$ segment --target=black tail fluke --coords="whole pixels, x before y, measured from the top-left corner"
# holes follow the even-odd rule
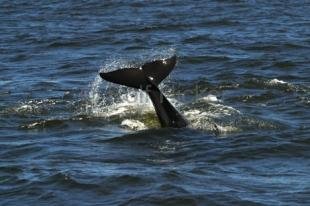
[[[161,60],[156,60],[145,64],[138,68],[123,68],[115,71],[104,73],[100,73],[100,76],[104,79],[111,82],[139,89],[146,90],[149,83],[148,79],[152,80],[157,86],[161,81],[167,77],[174,67],[176,63],[176,56],[170,57],[172,58]]]
[[[145,89],[147,84],[148,84],[148,81],[143,72],[143,71],[137,68],[124,68],[122,69],[110,72],[104,73],[100,73],[100,76],[104,79],[110,82],[116,83],[122,85],[139,89]]]
[[[176,56],[170,57],[172,58],[161,60],[156,60],[145,64],[138,68],[125,68],[110,72],[100,73],[100,76],[104,79],[111,82],[139,89],[146,91],[150,97],[155,108],[156,113],[158,117],[162,127],[176,127],[178,128],[187,126],[187,122],[182,116],[171,104],[167,99],[160,91],[157,86],[161,81],[167,77],[174,67],[176,63]]]

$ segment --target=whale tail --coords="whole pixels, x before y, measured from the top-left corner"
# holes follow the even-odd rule
[[[150,62],[146,63],[138,68],[124,68],[110,72],[104,73],[100,73],[100,76],[104,79],[111,82],[139,89],[146,90],[148,85],[150,84],[149,80],[157,86],[161,81],[167,77],[174,67],[176,63],[176,56],[170,57],[172,58],[161,60],[157,60]]]
[[[138,68],[124,68],[110,72],[101,72],[100,75],[102,78],[108,81],[122,85],[134,88],[141,89],[148,93],[149,97],[150,97],[155,108],[156,113],[158,117],[162,127],[176,127],[178,128],[187,126],[187,122],[182,116],[172,105],[167,99],[161,92],[158,87],[158,85],[162,80],[166,78],[173,69],[176,63],[176,57],[175,55],[170,58],[162,60],[157,60],[150,62],[146,63]]]

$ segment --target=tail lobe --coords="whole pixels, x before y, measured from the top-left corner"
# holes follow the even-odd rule
[[[109,72],[100,72],[100,76],[104,79],[111,82],[139,89],[145,90],[149,84],[148,80],[149,78],[157,85],[164,79],[167,77],[174,67],[176,63],[176,57],[175,55],[170,58],[161,60],[156,60],[145,64],[138,68],[123,68],[115,71]]]

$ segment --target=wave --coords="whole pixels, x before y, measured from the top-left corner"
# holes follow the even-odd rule
[[[137,90],[115,85],[107,84],[100,79],[100,77],[96,77],[92,84],[87,97],[80,100],[72,100],[72,98],[59,100],[46,99],[44,100],[32,100],[25,102],[18,106],[6,110],[6,113],[31,118],[23,124],[19,128],[28,129],[65,128],[72,124],[94,121],[99,121],[103,124],[115,124],[122,128],[132,130],[142,130],[160,127],[159,123],[151,102],[148,97],[144,92]],[[207,92],[198,98],[193,95],[187,95],[187,99],[182,99],[177,95],[186,89],[191,89],[192,85],[186,85],[190,88],[177,88],[180,92],[175,91],[169,87],[170,82],[162,86],[163,91],[167,97],[185,117],[189,122],[189,128],[210,132],[220,136],[231,133],[254,130],[268,130],[279,129],[283,127],[282,123],[275,121],[245,114],[233,107],[228,105],[216,95],[212,95]],[[294,88],[292,85],[282,80],[275,79],[267,80],[252,80],[251,85],[256,84],[256,87],[283,88]],[[244,102],[262,102],[274,98],[273,92],[260,95],[252,96],[242,96],[240,100]],[[237,85],[237,87],[249,87],[248,83]],[[302,101],[309,101],[306,98]]]
[[[66,125],[65,120],[59,119],[49,119],[51,120],[46,120],[36,121],[29,124],[23,125],[20,127],[24,129],[47,128],[55,128],[55,127],[59,128],[63,128],[67,126],[67,123]]]
[[[159,123],[152,104],[147,95],[142,91],[116,85],[106,84],[97,76],[92,84],[88,95],[85,99],[76,101],[64,100],[31,100],[6,112],[16,114],[22,117],[31,117],[27,122],[22,124],[19,128],[26,129],[64,128],[72,124],[79,122],[99,121],[103,124],[115,124],[122,128],[133,130],[142,130],[160,127]],[[225,104],[225,102],[215,95],[208,94],[207,92],[198,98],[193,95],[187,95],[187,99],[182,99],[170,88],[165,83],[162,87],[163,91],[167,97],[185,117],[189,122],[189,128],[206,131],[219,135],[223,135],[237,132],[261,129],[265,130],[282,128],[283,125],[279,122],[245,114],[233,107]],[[258,102],[267,100],[273,97],[272,93],[261,96],[243,96],[240,100],[249,102],[251,101]],[[262,85],[271,87],[287,85],[288,83],[276,79],[272,79]],[[183,88],[179,88],[181,93]]]
[[[122,128],[133,130],[142,130],[160,127],[152,103],[146,94],[142,91],[109,83],[102,81],[98,74],[91,83],[87,95],[78,98],[74,95],[64,92],[64,96],[61,98],[25,101],[12,108],[7,109],[0,112],[9,115],[17,115],[21,117],[30,117],[29,121],[24,121],[19,128],[28,129],[59,128],[68,127],[72,122],[96,120],[101,121],[105,124],[115,124]],[[223,90],[250,89],[265,89],[269,91],[256,95],[246,95],[234,97],[229,97],[228,100],[233,100],[245,102],[263,103],[278,97],[276,90],[287,92],[297,93],[300,97],[300,101],[305,103],[309,102],[308,94],[309,88],[293,84],[277,78],[270,79],[258,77],[251,77],[237,83],[221,82],[215,85],[204,79],[192,80],[179,80],[177,81],[169,79],[163,82],[160,86],[163,92],[172,103],[185,117],[189,122],[189,128],[211,132],[218,135],[223,135],[230,133],[260,129],[266,130],[282,128],[282,123],[272,120],[245,114],[232,106],[228,105],[216,94]],[[149,51],[141,54],[133,59],[130,57],[110,59],[101,67],[99,71],[112,71],[121,67],[135,67],[145,61],[149,61],[160,58],[166,58],[176,53],[174,49],[169,49],[164,52],[161,50],[154,50],[150,55]],[[194,93],[197,86],[200,88],[199,94]]]

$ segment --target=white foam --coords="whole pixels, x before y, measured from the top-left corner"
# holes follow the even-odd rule
[[[219,113],[225,115],[229,115],[229,116],[233,114],[240,114],[242,113],[238,110],[230,106],[225,105],[221,104],[210,103],[210,105],[214,106],[216,109],[215,113]]]
[[[126,119],[122,121],[121,126],[132,130],[142,130],[147,129],[147,128],[144,123],[141,122],[137,120],[130,119]]]
[[[270,80],[269,83],[270,84],[287,84],[287,82],[280,80],[279,80],[275,78],[275,79]]]
[[[18,108],[16,109],[21,110],[32,110],[32,106],[28,105],[23,105]]]
[[[207,97],[202,97],[201,100],[208,102],[221,102],[221,100],[220,100],[214,95],[210,94],[210,95],[205,96]]]
[[[20,106],[14,109],[16,111],[14,112],[21,113],[25,113],[23,114],[29,113],[29,114],[38,112],[40,110],[38,105],[31,102],[27,102],[29,103]]]
[[[201,107],[201,105],[197,108],[193,108],[189,110],[183,112],[183,113],[186,118],[190,123],[189,127],[193,128],[194,129],[199,129],[209,131],[213,131],[217,133],[223,133],[232,132],[238,130],[238,128],[236,128],[230,125],[231,123],[230,118],[233,122],[233,119],[240,115],[240,111],[232,107],[217,103],[214,102],[215,99],[213,95],[208,98],[212,97],[211,98],[212,102],[207,102],[205,106]],[[220,125],[219,125],[214,122],[221,122]],[[197,101],[200,102],[201,104],[201,101]]]
[[[25,127],[29,129],[35,128],[36,127],[40,125],[40,122],[35,122],[26,126]]]
[[[217,130],[217,132],[222,134],[234,132],[240,131],[240,129],[236,127],[228,125],[229,126],[222,126],[218,124],[215,124],[215,126]]]

